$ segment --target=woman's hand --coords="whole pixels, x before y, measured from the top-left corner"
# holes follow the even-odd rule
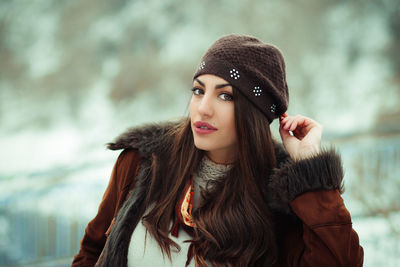
[[[286,150],[289,154],[292,159],[303,159],[311,156],[311,155],[320,151],[320,147],[322,132],[322,125],[311,119],[304,116],[298,115],[294,116],[290,116],[285,112],[280,118],[280,126],[279,130],[284,146]],[[289,132],[289,131],[293,132],[293,137]]]

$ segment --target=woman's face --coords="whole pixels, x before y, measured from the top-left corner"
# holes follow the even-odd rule
[[[225,80],[217,76],[210,74],[204,74],[197,77],[193,82],[193,94],[190,103],[190,110],[191,126],[194,138],[194,144],[198,149],[205,150],[208,157],[215,162],[220,163],[232,163],[235,159],[237,143],[237,136],[235,127],[234,108],[233,95],[232,86]]]

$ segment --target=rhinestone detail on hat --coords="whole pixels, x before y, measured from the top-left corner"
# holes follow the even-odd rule
[[[276,109],[276,105],[274,104],[273,103],[270,107],[270,111],[273,113],[275,113]]]
[[[262,91],[259,86],[255,86],[253,90],[253,92],[255,95],[256,96],[260,96]]]
[[[233,70],[230,70],[230,76],[236,80],[237,79],[240,77],[239,72],[239,71],[235,69],[231,69]]]
[[[199,69],[204,69],[205,65],[205,61],[202,61],[200,64]]]

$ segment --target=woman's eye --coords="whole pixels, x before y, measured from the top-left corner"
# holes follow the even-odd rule
[[[221,93],[219,96],[222,100],[227,101],[231,101],[233,100],[233,96],[231,94],[227,93]],[[190,90],[192,91],[194,95],[199,95],[204,94],[204,93],[203,89],[196,87],[194,87]]]
[[[231,101],[233,100],[233,96],[227,93],[224,93],[220,94],[221,98],[226,101]]]
[[[202,91],[202,89],[194,87],[194,88],[191,89],[194,95],[199,95]]]

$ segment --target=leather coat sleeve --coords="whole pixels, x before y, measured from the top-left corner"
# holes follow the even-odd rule
[[[271,208],[287,216],[297,218],[298,226],[289,223],[285,231],[285,247],[284,260],[288,266],[363,266],[363,250],[359,243],[358,235],[353,229],[350,215],[344,204],[341,194],[343,190],[343,169],[340,154],[333,148],[328,149],[324,148],[318,153],[309,158],[295,161],[288,157],[272,174],[269,183],[269,197]]]
[[[344,204],[343,200],[338,190],[319,190],[305,193],[294,199],[290,204],[293,211],[300,219],[303,225],[303,232],[302,236],[305,247],[303,253],[299,259],[298,266],[362,266],[363,262],[363,250],[359,243],[359,239],[357,234],[353,229],[350,215]]]
[[[79,253],[75,255],[71,267],[86,266],[94,266],[105,244],[107,236],[112,226],[115,217],[119,209],[126,197],[133,183],[134,178],[137,172],[139,159],[138,153],[132,149],[126,149],[121,152],[113,168],[110,180],[100,203],[97,214],[88,224],[85,230],[85,233],[80,243],[81,245]]]

